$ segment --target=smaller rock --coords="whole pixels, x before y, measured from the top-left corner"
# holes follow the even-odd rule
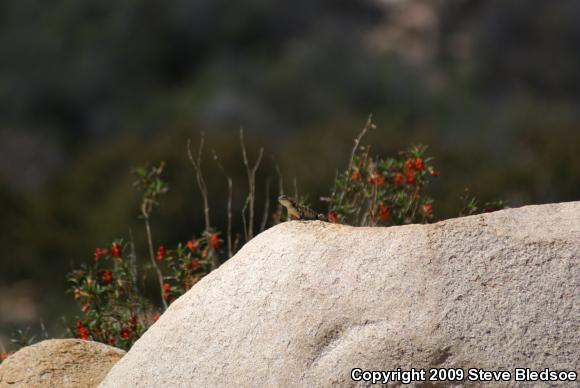
[[[96,387],[104,378],[113,365],[124,356],[125,351],[101,343],[76,339],[51,339],[21,349],[6,359],[0,366],[0,388],[10,387],[14,388],[21,387]]]

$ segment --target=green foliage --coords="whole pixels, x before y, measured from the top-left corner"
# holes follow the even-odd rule
[[[466,216],[496,211],[506,208],[506,202],[503,200],[498,200],[485,202],[482,207],[479,204],[479,200],[476,196],[469,194],[469,189],[465,188],[463,193],[460,197],[462,207],[459,213],[459,216]]]
[[[165,167],[165,163],[161,162],[158,167],[152,167],[148,164],[142,167],[134,168],[134,175],[138,178],[133,184],[138,190],[142,191],[141,213],[141,217],[148,219],[154,207],[159,206],[159,198],[168,192],[168,185],[161,177],[162,174]]]

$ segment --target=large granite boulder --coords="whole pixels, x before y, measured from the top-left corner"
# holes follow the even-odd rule
[[[0,388],[21,388],[54,387],[65,388],[96,387],[103,379],[112,366],[124,355],[125,351],[110,346],[95,342],[76,339],[51,339],[21,349],[6,359],[0,366]]]
[[[427,368],[461,368],[466,373],[462,382],[414,383],[409,386],[498,386],[493,382],[469,382],[467,375],[469,368],[510,371],[511,379],[500,386],[522,386],[514,379],[515,368],[530,368],[534,370],[580,370],[580,202],[524,207],[445,221],[430,225],[414,225],[385,228],[358,228],[316,221],[283,223],[264,232],[247,244],[230,260],[208,276],[170,306],[168,310],[113,368],[102,383],[101,387],[322,387],[364,385],[352,379],[352,369],[384,371],[418,369]],[[355,370],[355,378],[364,377]]]

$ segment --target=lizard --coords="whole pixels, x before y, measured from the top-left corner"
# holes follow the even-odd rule
[[[291,220],[326,220],[326,217],[307,207],[298,204],[297,201],[292,198],[285,195],[281,195],[278,199],[278,202],[287,209],[288,217]]]

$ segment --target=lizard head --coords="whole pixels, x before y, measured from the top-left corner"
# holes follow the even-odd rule
[[[286,207],[294,205],[293,204],[293,202],[289,197],[285,195],[282,195],[278,197],[278,202],[282,205]]]

